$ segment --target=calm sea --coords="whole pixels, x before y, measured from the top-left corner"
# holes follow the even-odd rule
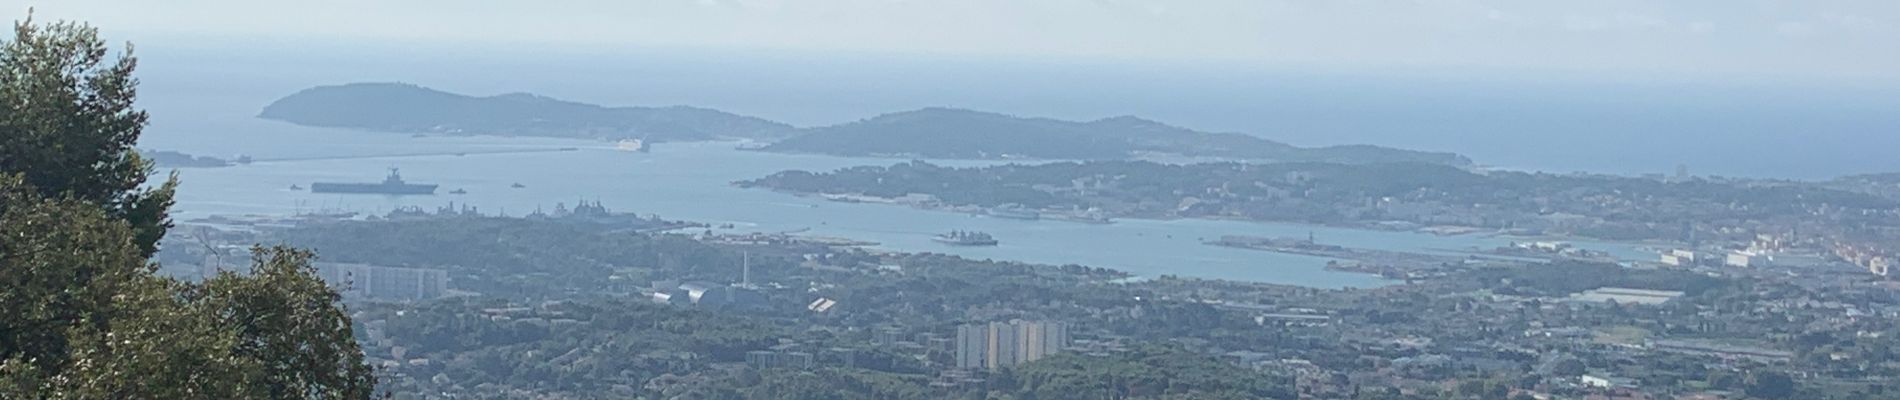
[[[400,206],[438,207],[452,201],[516,215],[583,199],[621,210],[737,226],[737,230],[809,232],[881,242],[883,248],[1042,263],[1071,263],[1116,268],[1147,276],[1168,274],[1329,287],[1382,285],[1372,276],[1325,271],[1327,259],[1205,246],[1199,240],[1233,234],[1302,237],[1311,233],[1327,244],[1414,251],[1498,246],[1507,239],[1220,221],[1125,221],[1110,225],[994,219],[892,206],[825,202],[766,191],[734,189],[727,183],[787,169],[824,170],[898,160],[767,154],[737,151],[722,143],[664,144],[647,154],[612,151],[607,143],[527,138],[444,138],[298,127],[252,118],[265,103],[308,86],[361,81],[404,81],[477,95],[524,91],[601,104],[707,106],[809,126],[847,121],[895,110],[946,105],[1070,119],[1134,114],[1199,129],[1244,131],[1299,144],[1367,143],[1466,153],[1484,164],[1535,169],[1629,173],[1666,172],[1685,164],[1695,173],[1813,178],[1900,168],[1900,159],[1885,154],[1900,145],[1892,99],[1877,91],[1505,83],[1480,79],[1409,79],[1206,69],[1183,70],[1034,63],[941,62],[887,57],[632,51],[605,56],[392,49],[393,45],[288,49],[253,46],[234,49],[142,47],[143,103],[154,117],[142,147],[216,156],[247,155],[262,159],[580,147],[574,152],[307,160],[181,171],[184,184],[178,207],[182,220],[211,214],[281,214],[326,208],[378,214]],[[374,181],[389,167],[400,167],[409,179],[469,194],[408,197],[315,194],[287,189],[317,181]],[[989,231],[1004,243],[992,248],[949,247],[929,241],[932,234],[955,229]],[[1634,259],[1648,258],[1631,245],[1584,243]]]

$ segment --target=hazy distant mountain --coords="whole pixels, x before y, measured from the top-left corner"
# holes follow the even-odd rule
[[[1019,117],[994,113],[948,108],[930,108],[887,114],[860,121],[808,130],[805,134],[765,147],[769,151],[821,153],[852,156],[881,155],[935,158],[1002,158],[1117,159],[1153,154],[1287,161],[1320,161],[1354,163],[1377,162],[1422,162],[1457,165],[1470,165],[1470,160],[1455,154],[1405,150],[1363,145],[1303,148],[1243,134],[1201,132],[1134,117],[1124,116],[1085,122]]]
[[[728,138],[776,139],[796,133],[796,129],[783,123],[709,109],[680,106],[664,107],[608,107],[560,100],[524,93],[476,97],[445,92],[410,84],[394,83],[355,83],[310,88],[280,99],[263,109],[260,117],[303,125],[411,133],[480,134],[615,139],[632,138],[656,141],[683,141]]]
[[[1835,179],[1836,182],[1847,182],[1877,185],[1900,185],[1900,172],[1888,172],[1884,173],[1875,173],[1851,175],[1840,177]]]

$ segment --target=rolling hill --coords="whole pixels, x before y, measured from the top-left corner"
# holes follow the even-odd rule
[[[353,83],[306,89],[278,100],[263,109],[258,117],[308,126],[344,128],[405,133],[477,134],[612,139],[634,138],[655,141],[685,141],[739,138],[772,140],[789,136],[798,132],[792,125],[710,109],[681,106],[659,107],[609,107],[559,100],[531,94],[516,93],[485,97],[466,96],[403,83]]]
[[[829,154],[851,156],[889,156],[979,159],[1016,158],[1049,159],[1123,159],[1153,154],[1255,160],[1337,162],[1341,163],[1418,162],[1453,165],[1470,165],[1470,160],[1457,154],[1397,149],[1366,145],[1353,145],[1304,148],[1244,134],[1202,132],[1130,116],[1116,117],[1084,122],[1020,117],[995,113],[949,108],[927,108],[918,110],[888,114],[845,124],[807,129],[806,133],[763,148],[768,151]]]

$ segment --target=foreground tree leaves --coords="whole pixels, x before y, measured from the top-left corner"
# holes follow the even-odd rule
[[[0,398],[189,398],[210,395],[243,396],[238,387],[245,379],[231,374],[252,369],[230,351],[236,344],[236,332],[216,328],[204,307],[195,306],[181,296],[185,285],[152,275],[135,245],[129,224],[109,217],[96,205],[73,199],[45,200],[24,184],[18,175],[0,176],[0,284],[8,288],[0,297],[0,332]]]
[[[349,318],[337,304],[338,295],[312,274],[309,252],[286,248],[254,248],[254,263],[248,276],[227,272],[197,285],[155,276],[141,258],[126,222],[112,219],[96,206],[76,200],[44,200],[23,186],[18,176],[0,176],[0,284],[10,288],[0,294],[0,341],[0,398],[95,399],[144,398],[203,398],[356,399],[372,397],[375,381],[354,340]]]
[[[32,391],[23,392],[56,399],[151,398],[268,398],[259,383],[259,361],[233,351],[243,339],[229,329],[216,325],[211,315],[216,311],[188,302],[175,295],[185,289],[182,284],[159,278],[144,278],[122,295],[115,307],[123,312],[103,331],[81,328],[67,331],[74,341],[71,363]]]
[[[109,219],[98,208],[76,200],[50,201],[42,199],[16,175],[0,175],[0,284],[7,288],[0,295],[0,356],[8,361],[6,378],[15,378],[14,371],[57,371],[70,362],[73,332],[106,330],[116,311],[113,303],[142,276],[149,276],[141,257],[129,239],[132,234],[124,222]]]
[[[314,253],[286,247],[255,247],[252,270],[248,277],[226,272],[203,283],[199,306],[210,312],[216,326],[234,328],[240,340],[233,349],[236,355],[258,363],[263,370],[259,381],[269,398],[365,398],[372,394],[374,380],[371,369],[363,363],[362,352],[354,338],[350,319],[337,304],[341,297],[317,277],[310,263]]]
[[[175,177],[154,188],[142,188],[152,171],[151,162],[141,159],[134,147],[148,118],[146,113],[134,107],[137,80],[131,77],[138,61],[129,50],[111,59],[95,28],[68,22],[36,26],[30,19],[15,25],[13,40],[0,43],[0,133],[0,170],[22,174],[26,183],[48,198],[66,196],[100,205],[114,218],[127,221],[144,256],[151,257],[170,222],[167,216],[176,182]]]
[[[254,248],[255,262],[249,274],[225,273],[196,284],[157,276],[148,260],[166,231],[175,177],[151,188],[144,185],[153,168],[132,149],[147,117],[134,107],[133,59],[128,53],[107,64],[106,50],[93,28],[71,23],[36,25],[29,21],[15,25],[15,39],[0,44],[0,288],[0,399],[359,399],[371,397],[376,383],[353,337],[350,320],[338,303],[338,295],[313,274],[310,252],[286,248]]]

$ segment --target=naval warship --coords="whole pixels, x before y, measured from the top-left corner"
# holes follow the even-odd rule
[[[970,231],[953,231],[948,233],[937,235],[932,239],[936,241],[947,244],[962,246],[996,246],[999,242],[987,233]]]
[[[408,183],[403,180],[396,168],[390,168],[390,173],[381,183],[348,183],[320,182],[312,183],[309,188],[312,193],[352,193],[402,195],[433,195],[438,185]]]

